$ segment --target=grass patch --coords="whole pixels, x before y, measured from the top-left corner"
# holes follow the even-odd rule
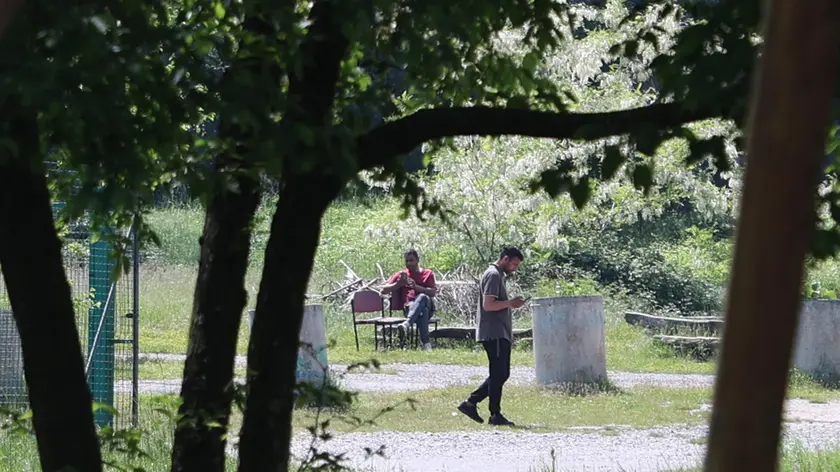
[[[840,448],[836,447],[829,449],[816,450],[807,448],[799,443],[793,443],[782,448],[779,464],[779,472],[800,472],[804,471],[815,472],[824,472],[840,470]],[[703,472],[702,467],[687,469],[673,469],[668,472]],[[548,468],[541,472],[553,471],[556,469]]]
[[[699,406],[710,397],[710,389],[682,389],[640,388],[625,392],[607,392],[588,395],[573,395],[534,386],[511,386],[505,388],[502,403],[503,412],[522,429],[534,432],[545,432],[565,430],[572,427],[591,426],[627,426],[645,428],[665,424],[698,424],[706,421],[706,413],[698,411]],[[331,427],[336,431],[412,431],[437,432],[487,429],[486,425],[476,424],[456,411],[456,406],[470,393],[471,385],[449,388],[397,394],[359,394],[351,412],[334,414]],[[315,413],[310,410],[297,410],[293,423],[297,431],[302,431],[314,421]],[[381,416],[375,423],[357,427],[342,420],[347,417],[370,418],[396,405],[394,410]],[[485,401],[480,407],[481,413],[487,418],[487,406]],[[413,400],[410,404],[405,402],[408,398]]]
[[[145,396],[141,398],[141,434],[139,448],[147,455],[143,457],[132,456],[122,451],[133,448],[127,441],[102,441],[103,459],[119,467],[105,467],[106,471],[129,470],[144,470],[150,472],[162,472],[169,471],[171,467],[171,454],[174,427],[166,416],[155,411],[154,408],[161,407],[167,408],[168,404],[160,404],[151,397]],[[34,436],[12,433],[0,430],[0,470],[19,472],[41,472],[36,442]],[[228,456],[226,462],[226,470],[236,470],[236,458]]]
[[[151,264],[141,266],[140,352],[185,354],[187,348],[189,328],[195,282],[197,275],[197,266],[173,265],[162,266]],[[255,301],[260,272],[253,266],[247,274],[246,283],[252,305]],[[247,317],[243,314],[238,337],[237,352],[244,355],[247,351],[248,335]]]
[[[784,448],[782,452],[781,469],[783,472],[806,471],[835,471],[840,470],[840,449],[816,450],[810,450],[799,444],[794,444],[791,446]]]
[[[139,369],[139,376],[140,380],[158,380],[181,379],[183,376],[184,366],[184,362],[178,361],[151,359],[147,359],[141,358]],[[246,370],[245,366],[234,366],[234,378],[245,378]]]
[[[840,399],[840,386],[834,383],[827,383],[818,378],[813,377],[800,371],[792,370],[789,376],[787,394],[787,398],[797,398],[807,400],[816,403],[825,403],[832,400]]]
[[[712,402],[714,389],[708,388],[673,389],[656,387],[639,387],[623,391],[613,388],[582,395],[536,386],[507,386],[504,391],[502,403],[503,412],[522,429],[536,433],[568,430],[583,427],[597,427],[602,434],[616,433],[618,427],[647,428],[670,424],[704,424],[709,420],[710,410],[701,407]],[[456,411],[456,406],[467,397],[474,386],[470,385],[414,392],[385,394],[360,393],[349,412],[321,415],[322,419],[333,417],[331,428],[338,432],[365,431],[438,432],[469,430],[481,430],[487,426],[474,423]],[[840,392],[797,380],[788,391],[788,398],[820,399],[824,401],[840,399]],[[315,419],[315,411],[303,409],[295,413],[294,427],[303,432]],[[343,420],[347,418],[375,418],[381,411],[395,408],[380,417],[375,423],[362,426]],[[488,417],[485,401],[480,407],[481,415]]]

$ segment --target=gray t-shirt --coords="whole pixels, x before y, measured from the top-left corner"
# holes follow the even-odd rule
[[[494,295],[497,300],[503,301],[508,300],[504,276],[497,266],[492,265],[483,273],[480,283],[480,294],[478,303],[476,341],[484,341],[498,339],[506,339],[512,342],[512,320],[510,307],[499,311],[485,311],[483,304],[484,295]]]

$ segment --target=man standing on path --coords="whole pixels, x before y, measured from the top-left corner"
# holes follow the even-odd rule
[[[501,252],[499,259],[483,273],[480,283],[480,294],[477,315],[477,328],[476,335],[477,341],[481,342],[487,354],[489,363],[489,376],[467,399],[458,406],[458,410],[476,422],[482,423],[485,421],[478,415],[477,404],[489,396],[489,410],[491,415],[488,422],[492,425],[504,425],[513,426],[514,424],[502,415],[500,406],[503,386],[510,374],[511,347],[513,339],[511,309],[522,307],[526,301],[521,297],[509,300],[506,288],[505,278],[516,271],[524,257],[517,247],[504,247]]]
[[[382,294],[388,294],[399,291],[399,299],[404,305],[400,307],[406,314],[407,320],[398,326],[402,335],[414,324],[417,324],[420,339],[423,351],[431,351],[431,347],[428,328],[433,309],[433,298],[437,292],[435,276],[431,270],[422,268],[419,264],[420,260],[418,252],[414,249],[409,249],[404,254],[404,258],[406,269],[395,273],[388,281],[381,291]]]

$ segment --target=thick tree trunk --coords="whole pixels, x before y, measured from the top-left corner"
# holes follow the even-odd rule
[[[320,238],[321,220],[326,209],[342,188],[343,182],[330,178],[309,175],[289,180],[281,191],[271,228],[248,354],[248,396],[240,440],[239,472],[279,472],[288,470],[296,363],[306,290]]]
[[[763,54],[755,87],[748,133],[748,159],[727,310],[721,361],[717,378],[706,471],[772,471],[777,469],[779,437],[790,357],[798,318],[804,258],[815,219],[814,209],[817,183],[822,166],[829,119],[829,107],[835,92],[840,34],[837,23],[840,8],[835,0],[803,0],[795,2],[770,1]]]
[[[249,177],[240,177],[238,192],[232,192],[223,184],[217,185],[217,190],[207,210],[201,245],[200,265],[194,296],[189,343],[181,392],[182,402],[179,413],[181,417],[176,430],[172,456],[172,470],[176,472],[223,472],[225,468],[225,448],[233,395],[234,363],[238,336],[243,310],[247,302],[245,279],[249,258],[252,221],[260,200],[259,183]]]
[[[41,465],[43,472],[70,470],[77,472],[100,472],[102,468],[99,444],[93,420],[92,399],[86,380],[81,347],[77,331],[70,287],[64,272],[60,241],[55,227],[45,174],[41,164],[37,129],[34,119],[20,118],[17,108],[7,100],[6,106],[0,108],[0,116],[4,120],[0,136],[9,138],[18,145],[18,157],[12,156],[6,146],[0,147],[0,263],[21,339],[25,373]]]
[[[224,472],[226,443],[233,396],[233,382],[237,340],[243,311],[247,302],[245,280],[249,259],[253,220],[261,195],[260,181],[251,176],[236,176],[237,190],[231,190],[223,180],[217,183],[205,219],[198,276],[194,296],[189,343],[181,394],[182,402],[179,412],[182,416],[176,429],[172,455],[172,472]],[[225,74],[219,87],[228,103],[237,103],[242,92],[237,83],[243,76],[264,77],[263,63],[240,57]],[[237,153],[245,157],[258,143],[260,127],[240,127],[236,121],[223,117],[222,136],[238,141]],[[244,27],[258,38],[271,42],[276,35],[273,27],[254,14],[245,20]],[[243,164],[241,160],[226,155],[219,157],[217,171],[231,170]],[[267,108],[250,110],[260,119],[268,121],[270,101],[257,99],[254,106]],[[268,79],[279,83],[284,72],[273,64],[269,64]]]

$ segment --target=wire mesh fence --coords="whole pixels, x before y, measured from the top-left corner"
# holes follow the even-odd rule
[[[115,262],[111,256],[111,248],[105,240],[92,240],[88,220],[82,219],[66,226],[61,233],[63,262],[66,276],[69,282],[88,383],[95,402],[110,406],[112,411],[101,409],[96,413],[96,422],[100,425],[110,424],[119,428],[137,425],[137,352],[135,348],[138,333],[136,320],[138,288],[135,266],[138,260],[136,247],[127,249],[135,257],[129,257],[129,273],[114,281],[112,277]],[[23,375],[23,360],[19,338],[3,276],[0,270],[0,409],[25,409],[28,405],[26,387]],[[61,203],[54,206],[55,214],[62,209]]]

